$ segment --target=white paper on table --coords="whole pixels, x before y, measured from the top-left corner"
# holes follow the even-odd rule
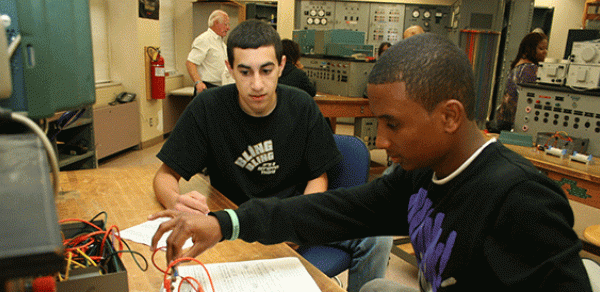
[[[287,257],[286,258],[210,264],[205,265],[211,276],[214,286],[214,291],[221,292],[257,292],[261,291],[268,292],[320,292],[319,288],[313,279],[297,257]],[[206,272],[201,265],[187,265],[177,267],[179,275],[178,279],[174,286],[176,292],[182,277],[190,276],[198,280],[205,291],[212,291]],[[182,286],[180,291],[194,291],[186,282]],[[164,286],[159,291],[164,292]]]
[[[126,229],[120,232],[121,238],[129,240],[146,245],[151,246],[152,237],[153,237],[160,224],[171,219],[167,217],[162,217],[151,221],[147,221],[143,223]],[[162,236],[157,245],[158,248],[164,247],[167,245],[166,242],[167,237],[171,234],[172,231],[168,231]],[[188,248],[194,245],[190,237],[184,244],[182,248]]]

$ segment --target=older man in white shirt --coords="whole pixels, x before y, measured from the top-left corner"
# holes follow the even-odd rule
[[[191,50],[186,61],[186,67],[195,87],[194,96],[205,89],[231,83],[231,78],[229,75],[225,62],[227,58],[227,50],[224,42],[224,38],[230,29],[228,14],[221,10],[215,10],[210,15],[208,21],[209,30],[201,34],[193,41]]]

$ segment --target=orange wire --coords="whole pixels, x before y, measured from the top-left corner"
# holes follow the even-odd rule
[[[574,140],[565,133],[566,137],[560,134],[560,132],[555,132],[554,134],[549,137],[546,141],[545,145],[544,146],[548,147],[548,142],[553,138],[558,138],[567,141],[571,142]],[[551,145],[554,146],[557,144],[557,139],[555,139],[554,143]]]
[[[73,247],[65,249],[65,252],[72,252],[78,248],[86,251],[88,247],[93,244],[96,240],[93,239],[93,236],[97,235],[104,234],[100,250],[103,254],[106,240],[108,236],[114,228],[116,230],[115,237],[119,243],[119,247],[118,251],[123,250],[123,242],[120,236],[120,232],[119,228],[115,225],[110,226],[107,230],[104,230],[93,223],[86,220],[75,218],[68,218],[57,221],[60,223],[71,222],[71,221],[80,222],[84,223],[98,230],[90,233],[75,237],[76,238],[67,239],[63,241],[63,246],[72,245]],[[89,258],[96,260],[100,260],[103,258],[100,256],[92,256]],[[78,245],[82,242],[92,237],[92,240],[82,245]],[[117,256],[121,257],[120,252]]]
[[[214,285],[213,281],[205,265],[200,261],[194,258],[186,257],[182,257],[171,262],[169,265],[167,270],[169,270],[178,263],[185,261],[193,261],[201,265],[205,271],[209,280],[211,287],[212,291],[215,292]],[[199,287],[202,289],[202,288],[200,285]],[[165,274],[165,278],[166,280],[166,276]]]
[[[104,251],[104,245],[111,230],[114,229],[117,231],[117,234],[120,234],[120,230],[119,229],[116,225],[112,225],[106,232],[103,238],[101,245],[101,251]],[[115,235],[115,239],[116,237],[119,243],[119,251],[123,249],[121,237],[117,235]],[[119,257],[121,257],[121,254],[119,254]]]
[[[164,274],[168,274],[168,272],[160,268],[156,263],[154,259],[155,254],[159,251],[159,250],[164,249],[167,247],[162,247],[154,250],[152,254],[151,260],[156,269],[157,269]]]
[[[214,285],[212,278],[209,272],[204,264],[200,261],[194,258],[186,257],[180,258],[173,261],[169,264],[166,270],[161,269],[155,262],[154,257],[157,251],[165,249],[167,247],[161,247],[154,250],[152,254],[151,260],[154,266],[160,271],[164,274],[163,283],[166,291],[169,291],[167,286],[169,282],[167,278],[169,274],[169,270],[173,269],[174,266],[179,263],[185,261],[192,261],[197,263],[202,266],[205,271],[210,283],[212,291],[215,292]],[[198,281],[200,291],[204,291],[202,287]],[[182,281],[186,278],[190,278],[192,277],[183,277]],[[189,282],[188,279],[185,280]]]
[[[182,277],[182,279],[179,284],[178,287],[178,291],[180,291],[184,281],[189,283],[193,290],[197,291],[198,292],[205,292],[200,283],[198,280],[192,277]],[[192,284],[194,283],[190,282],[193,280],[196,283],[198,288],[195,288]]]
[[[69,218],[65,219],[59,220],[59,223],[63,223],[67,222],[72,221],[82,222],[87,224],[101,231],[104,231],[101,228],[94,224],[88,221],[82,219],[74,218]]]

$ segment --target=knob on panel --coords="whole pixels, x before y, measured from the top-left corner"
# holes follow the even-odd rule
[[[596,50],[595,47],[591,46],[586,46],[582,51],[581,55],[583,60],[586,62],[591,62],[594,58],[596,54]]]

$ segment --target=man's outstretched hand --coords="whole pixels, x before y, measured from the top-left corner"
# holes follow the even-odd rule
[[[151,249],[156,250],[159,239],[167,232],[171,230],[173,231],[167,238],[166,258],[168,263],[178,258],[185,257],[196,257],[206,250],[217,244],[222,238],[222,234],[221,229],[216,217],[202,214],[184,212],[172,210],[164,210],[147,217],[150,221],[162,217],[170,217],[172,219],[161,224],[152,239]],[[185,252],[182,251],[182,246],[188,238],[192,238],[193,246]]]

